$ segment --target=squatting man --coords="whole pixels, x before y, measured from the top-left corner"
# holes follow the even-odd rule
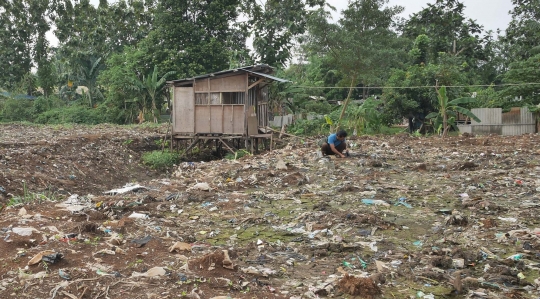
[[[349,155],[346,142],[347,132],[343,130],[339,130],[337,133],[329,135],[325,142],[322,143],[321,147],[321,151],[323,155],[336,155],[336,157],[344,158]]]

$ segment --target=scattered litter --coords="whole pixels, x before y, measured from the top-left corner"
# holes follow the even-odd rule
[[[170,253],[177,251],[179,252],[184,251],[189,251],[189,253],[192,249],[192,246],[189,244],[182,242],[177,242],[170,247],[169,248],[169,252],[172,252]]]
[[[147,219],[150,217],[146,214],[141,213],[133,212],[132,214],[127,217],[130,218],[143,219]]]
[[[509,217],[503,218],[505,217],[498,217],[499,220],[510,222],[517,222],[517,219],[515,218]]]
[[[196,184],[187,190],[193,190],[206,191],[210,191],[211,189],[209,185],[210,184],[204,183],[198,183]]]
[[[76,194],[74,194],[70,196],[64,202],[54,205],[57,207],[63,208],[73,213],[84,212],[82,211],[88,210],[92,208],[92,204],[87,198],[81,197]]]
[[[64,270],[63,269],[59,269],[59,275],[62,279],[69,280],[71,279],[71,275]]]
[[[19,279],[24,280],[42,279],[47,277],[49,276],[47,272],[46,271],[42,271],[34,274],[28,274],[21,271],[20,273],[19,271]]]
[[[55,253],[55,251],[49,250],[45,250],[47,251],[42,251],[35,255],[28,263],[28,265],[34,265],[42,261],[43,256],[50,255]]]
[[[279,160],[276,165],[276,169],[279,170],[286,170],[288,169],[286,164],[283,160]]]
[[[33,232],[39,233],[39,231],[34,228],[28,227],[14,227],[13,229],[12,227],[12,232],[18,235],[23,236],[30,236],[34,233]]]
[[[17,298],[17,289],[31,297],[63,298],[110,297],[142,297],[152,299],[171,297],[227,299],[233,297],[334,298],[343,297],[374,298],[385,297],[431,299],[441,296],[476,298],[520,298],[535,293],[540,286],[540,227],[534,228],[540,188],[540,167],[535,164],[540,151],[535,146],[540,140],[540,135],[467,137],[420,137],[403,134],[382,137],[372,136],[355,137],[359,148],[350,158],[320,157],[310,137],[274,138],[272,146],[278,149],[233,160],[212,160],[217,152],[203,150],[191,159],[208,154],[208,162],[183,162],[170,171],[157,174],[139,163],[140,151],[166,131],[162,128],[128,128],[139,135],[134,136],[122,129],[111,138],[86,137],[85,129],[75,125],[77,131],[67,134],[52,131],[46,138],[23,137],[31,142],[9,143],[0,154],[6,185],[20,195],[16,185],[23,180],[31,194],[39,194],[46,185],[60,201],[38,200],[5,208],[2,212],[3,225],[0,230],[7,265],[2,273],[0,297]],[[135,178],[141,179],[147,176],[149,180],[101,193]],[[0,191],[0,200],[18,199]],[[242,144],[225,139],[231,148]],[[384,284],[385,276],[392,281],[391,287]],[[132,139],[133,145],[127,146],[126,139]]]
[[[138,239],[134,239],[130,242],[133,243],[135,247],[141,247],[145,245],[151,240],[152,240],[152,236],[146,236],[146,237]]]
[[[154,277],[165,276],[169,274],[169,273],[165,268],[161,267],[154,267],[143,273],[135,272],[133,272],[131,277]]]
[[[510,260],[518,261],[522,259],[523,255],[521,254],[515,254],[513,255],[508,257],[507,259],[512,259]]]
[[[110,195],[125,194],[125,193],[138,191],[143,189],[145,190],[149,189],[145,187],[138,184],[126,184],[124,187],[103,192],[105,194]]]
[[[60,253],[51,253],[53,254],[43,255],[42,257],[42,261],[52,264],[56,263],[62,260],[64,256]]]
[[[377,205],[390,206],[390,204],[382,200],[366,199],[362,199],[361,202],[367,205]]]

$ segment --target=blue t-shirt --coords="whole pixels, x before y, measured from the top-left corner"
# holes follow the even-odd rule
[[[337,139],[337,135],[335,134],[331,134],[328,138],[328,144],[334,144],[334,147],[336,147],[340,145],[343,141],[345,141],[346,140],[341,141]]]

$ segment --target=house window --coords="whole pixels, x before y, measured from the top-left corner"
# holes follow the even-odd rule
[[[206,93],[197,93],[195,96],[195,104],[198,105],[208,105],[208,94]]]
[[[245,93],[241,92],[225,92],[221,93],[195,93],[195,105],[220,105],[245,104]]]

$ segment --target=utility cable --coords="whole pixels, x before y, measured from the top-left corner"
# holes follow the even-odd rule
[[[435,86],[414,86],[404,87],[406,86],[398,87],[389,86],[381,87],[376,87],[371,86],[361,87],[330,87],[310,86],[306,86],[298,85],[300,86],[293,86],[298,88],[315,89],[351,89],[349,88],[358,89],[367,89],[365,88],[374,89],[410,89],[433,88],[439,88],[445,85]],[[501,84],[495,85],[491,84],[487,85],[462,85],[444,86],[447,88],[455,88],[478,87],[494,87],[517,86],[523,86],[536,85],[540,85],[540,83],[509,83],[505,84]]]

